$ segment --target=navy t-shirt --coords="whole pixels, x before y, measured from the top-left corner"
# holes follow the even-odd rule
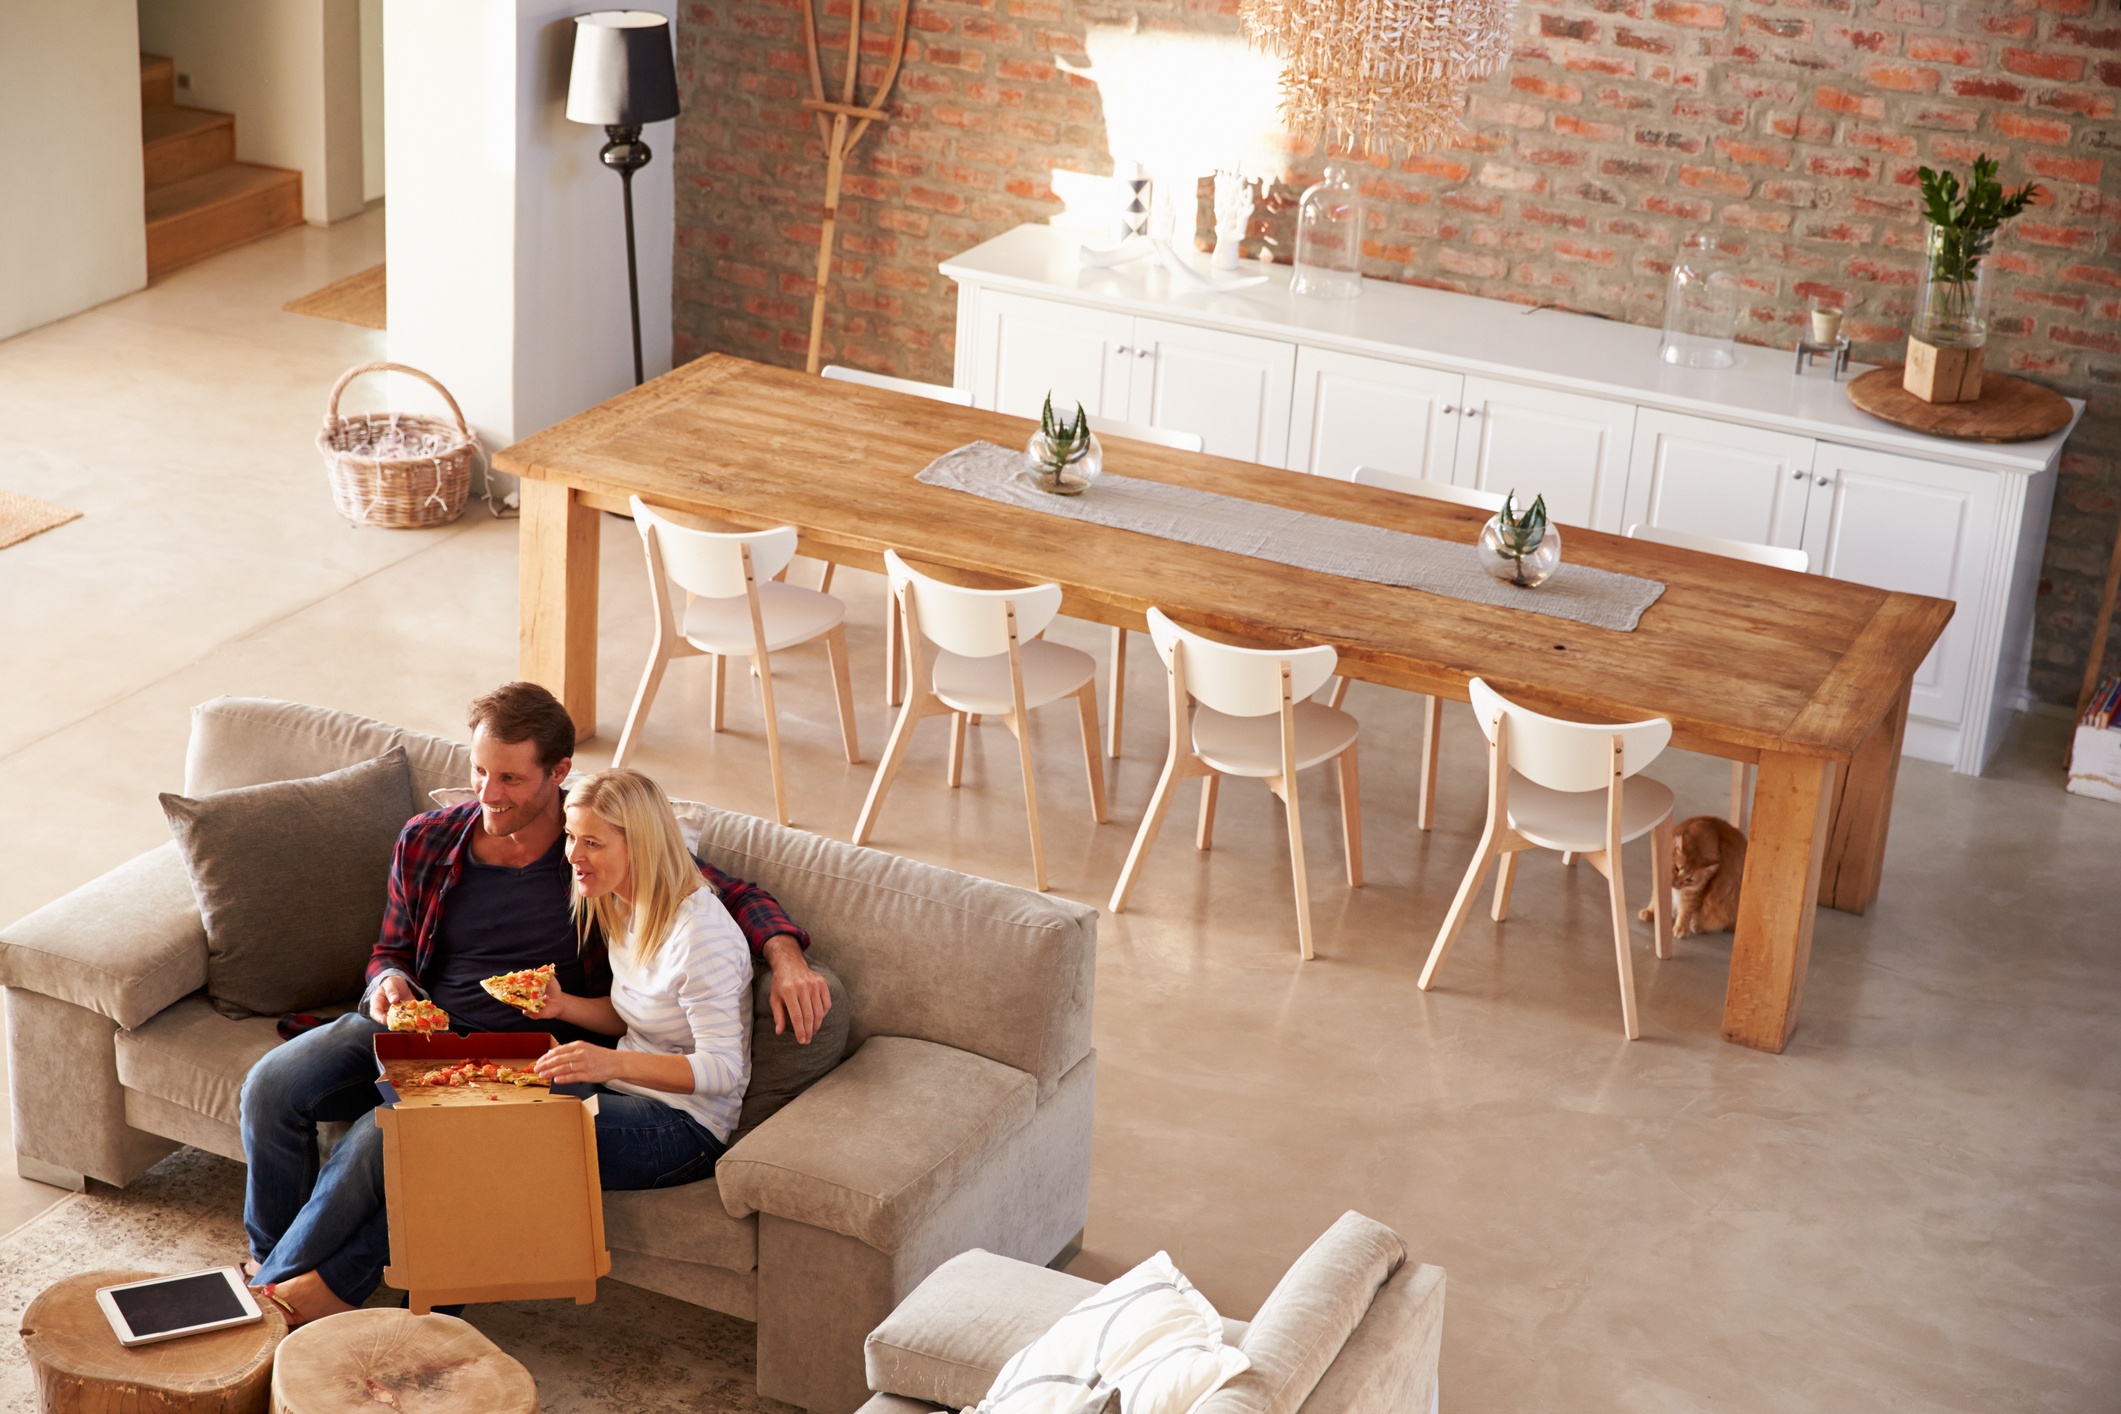
[[[562,1023],[535,1020],[490,996],[480,984],[485,977],[552,964],[561,989],[575,996],[608,994],[608,979],[587,977],[569,904],[569,873],[562,835],[540,858],[520,868],[480,862],[467,851],[461,875],[445,897],[434,956],[422,981],[431,999],[449,1015],[451,1028],[458,1031],[551,1031],[561,1039],[589,1039],[612,1042]]]

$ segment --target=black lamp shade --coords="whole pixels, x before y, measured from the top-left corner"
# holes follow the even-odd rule
[[[577,16],[575,42],[565,117],[583,124],[636,127],[677,117],[680,110],[669,21],[657,12],[640,10],[609,10]]]

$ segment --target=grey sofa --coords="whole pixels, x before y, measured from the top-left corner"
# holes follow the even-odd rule
[[[846,1414],[867,1399],[862,1340],[931,1270],[971,1247],[1046,1264],[1078,1237],[1087,1216],[1095,1058],[1090,1045],[1096,913],[1074,904],[725,812],[711,814],[701,851],[723,869],[766,886],[813,936],[814,952],[840,975],[853,1015],[847,1060],[729,1150],[712,1181],[666,1190],[606,1195],[606,1227],[614,1278],[756,1322],[759,1391],[822,1414]],[[239,1090],[249,1066],[279,1043],[273,1017],[226,1018],[205,1001],[206,939],[184,864],[173,843],[148,852],[0,931],[17,1167],[24,1176],[78,1188],[87,1177],[122,1186],[182,1143],[240,1160]],[[325,773],[404,746],[417,793],[470,780],[466,746],[335,711],[267,700],[221,698],[194,709],[184,786],[187,795]]]
[[[1224,1340],[1247,1354],[1252,1367],[1196,1406],[1197,1414],[1419,1414],[1439,1408],[1438,1368],[1445,1295],[1444,1269],[1410,1260],[1399,1234],[1351,1210],[1294,1262],[1250,1323],[1224,1319]],[[860,1414],[931,1414],[938,1409],[965,1409],[980,1402],[1009,1358],[1100,1287],[1095,1283],[985,1251],[973,1251],[938,1268],[867,1340],[867,1373],[874,1395]]]

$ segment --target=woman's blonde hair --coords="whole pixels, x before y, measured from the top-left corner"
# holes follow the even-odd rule
[[[629,769],[610,769],[591,775],[567,792],[566,808],[583,808],[602,818],[626,838],[632,905],[612,893],[586,900],[571,880],[570,894],[579,937],[585,946],[592,926],[600,930],[608,947],[625,946],[630,941],[637,964],[647,965],[669,936],[681,903],[706,882],[686,847],[667,796],[647,775]]]

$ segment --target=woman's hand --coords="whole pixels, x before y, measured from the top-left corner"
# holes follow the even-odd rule
[[[552,1021],[568,1019],[573,999],[566,994],[554,976],[548,975],[546,979],[546,988],[543,1001],[537,1008],[526,1010],[524,1014],[531,1019]]]
[[[558,1046],[539,1057],[534,1066],[536,1073],[550,1083],[582,1083],[603,1084],[620,1077],[621,1055],[615,1050],[584,1042],[570,1042]]]

